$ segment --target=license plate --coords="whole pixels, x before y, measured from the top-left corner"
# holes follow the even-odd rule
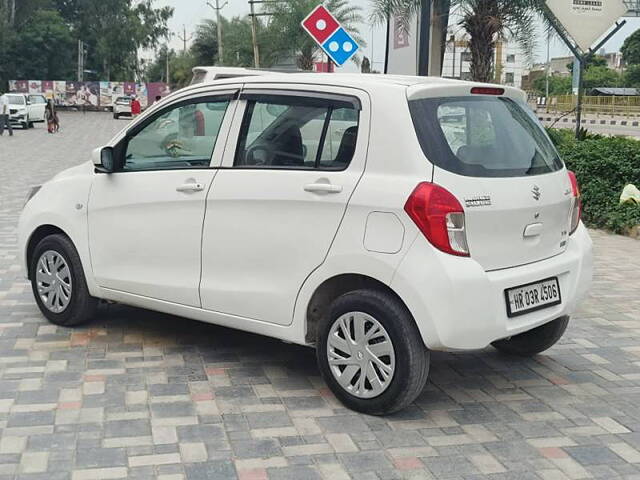
[[[548,279],[517,287],[505,290],[505,295],[508,317],[514,317],[522,315],[546,308],[561,304],[562,303],[559,282],[557,277]]]

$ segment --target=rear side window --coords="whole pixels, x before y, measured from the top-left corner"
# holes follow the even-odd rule
[[[460,175],[480,177],[514,177],[540,175],[560,170],[564,167],[554,146],[527,106],[508,98],[500,97],[454,97],[413,100],[408,103],[421,147],[428,159],[441,168]]]
[[[242,126],[234,166],[242,168],[302,169],[342,170],[348,167],[355,153],[359,122],[359,109],[348,102],[319,98],[310,99],[301,96],[267,95],[263,97],[251,95],[247,99],[247,107]]]

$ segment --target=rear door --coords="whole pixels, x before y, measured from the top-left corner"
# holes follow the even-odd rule
[[[427,156],[435,165],[434,182],[446,188],[458,198],[465,210],[467,236],[471,256],[487,270],[496,270],[535,262],[563,253],[569,233],[569,217],[572,199],[571,189],[567,173],[550,140],[526,105],[516,99],[491,95],[462,96],[411,100],[410,106],[419,138]]]
[[[305,279],[323,263],[338,229],[350,197],[363,173],[367,150],[369,115],[368,98],[355,90],[346,89],[321,92],[315,85],[312,92],[291,90],[291,85],[278,88],[263,87],[242,92],[231,136],[226,149],[222,168],[217,174],[208,197],[204,229],[201,292],[203,308],[280,325],[290,325],[297,294]]]

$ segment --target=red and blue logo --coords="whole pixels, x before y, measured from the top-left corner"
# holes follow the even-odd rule
[[[359,46],[351,36],[340,24],[330,12],[323,6],[319,4],[302,22],[302,26],[318,44],[333,62],[339,66],[341,66],[349,60],[358,50]]]

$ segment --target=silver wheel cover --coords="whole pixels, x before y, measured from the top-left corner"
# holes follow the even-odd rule
[[[50,250],[43,253],[38,260],[36,271],[36,281],[37,291],[43,305],[50,311],[54,313],[62,313],[68,306],[71,300],[73,286],[69,267],[65,259],[57,251]]]
[[[327,356],[329,367],[335,379],[345,391],[358,398],[369,399],[381,395],[388,387],[393,379],[395,368],[395,353],[391,338],[380,322],[368,314],[360,312],[350,312],[339,317],[333,324],[330,330],[327,342]]]

